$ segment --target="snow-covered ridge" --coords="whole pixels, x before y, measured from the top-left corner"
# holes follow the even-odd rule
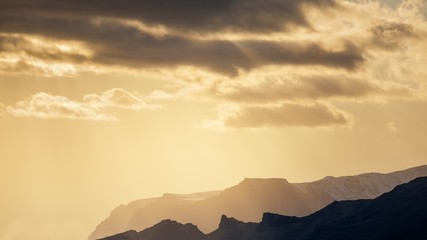
[[[303,192],[315,194],[319,195],[326,194],[337,200],[373,199],[383,194],[383,193],[391,191],[394,187],[400,184],[406,183],[418,177],[427,176],[427,165],[386,174],[378,173],[368,173],[354,176],[334,177],[329,176],[315,182],[303,183],[294,183],[293,185],[303,191]]]

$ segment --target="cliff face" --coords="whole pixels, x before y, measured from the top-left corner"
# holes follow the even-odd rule
[[[309,216],[298,218],[269,213],[264,213],[261,223],[246,223],[222,215],[218,229],[206,235],[199,231],[196,226],[189,224],[183,225],[170,220],[163,221],[158,224],[139,233],[132,231],[105,238],[104,240],[212,240],[273,240],[278,239],[311,240],[329,239],[334,240],[370,240],[387,239],[391,240],[410,239],[427,239],[427,203],[426,199],[427,193],[427,177],[415,179],[409,183],[398,186],[392,191],[372,200],[337,201]]]
[[[111,235],[118,232],[123,232],[131,229],[140,231],[164,219],[173,219],[183,223],[190,222],[195,224],[206,233],[213,231],[218,226],[219,220],[223,214],[248,222],[260,222],[264,212],[272,212],[284,215],[297,216],[306,216],[320,209],[337,200],[371,199],[391,190],[397,185],[408,182],[418,177],[427,176],[427,166],[418,167],[387,174],[371,173],[354,176],[340,177],[327,177],[318,181],[307,183],[290,183],[284,179],[246,179],[237,185],[221,191],[208,192],[185,195],[167,194],[159,198],[139,200],[120,207],[113,211],[109,218],[100,224],[88,239],[92,240]]]

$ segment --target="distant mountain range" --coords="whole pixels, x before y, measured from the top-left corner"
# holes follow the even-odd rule
[[[269,213],[265,213],[260,223],[249,223],[241,222],[233,218],[229,218],[223,215],[217,230],[205,235],[193,224],[181,224],[175,221],[165,220],[141,232],[130,231],[102,239],[105,240],[272,240],[281,239],[304,240],[386,240],[420,240],[427,239],[427,177],[422,177],[405,184],[400,185],[390,192],[386,193],[375,199],[364,200],[336,201],[314,214],[304,217],[292,217]]]
[[[220,228],[208,236],[202,235],[209,240],[220,230],[222,225],[232,222],[247,229],[249,225],[220,216],[224,215],[231,216],[246,222],[258,222],[264,220],[259,224],[251,224],[258,228],[275,215],[263,213],[268,212],[292,216],[305,216],[315,212],[335,201],[363,199],[373,199],[391,190],[398,185],[408,182],[418,177],[427,176],[427,165],[387,174],[372,173],[343,177],[326,177],[318,181],[307,183],[290,183],[283,179],[246,179],[237,185],[221,191],[206,192],[191,194],[165,194],[161,197],[134,201],[126,205],[122,205],[115,209],[106,220],[99,224],[88,240],[97,239],[125,231],[130,240],[138,232],[129,230],[135,230],[139,231],[151,226],[157,227],[168,224],[172,226],[179,223],[172,221],[161,221],[165,219],[171,219],[181,222],[194,224],[205,233],[213,231],[218,225],[218,221],[221,217]],[[287,219],[292,222],[298,218],[280,217],[276,215],[278,219]],[[194,229],[195,225],[185,225],[189,229]],[[325,208],[329,209],[337,202]],[[343,201],[340,206],[347,203]]]

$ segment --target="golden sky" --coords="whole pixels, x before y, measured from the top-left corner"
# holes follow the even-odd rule
[[[427,164],[427,69],[427,2],[423,0],[346,1],[342,0],[148,0],[142,1],[116,0],[0,0],[0,240],[73,240],[86,239],[95,226],[116,206],[139,198],[157,196],[165,192],[185,193],[226,188],[248,177],[283,177],[292,182],[312,181],[328,175],[341,176],[375,171],[386,172]]]

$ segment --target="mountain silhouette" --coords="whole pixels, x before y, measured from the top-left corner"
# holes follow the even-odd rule
[[[224,190],[191,194],[166,194],[158,198],[144,199],[135,201],[127,205],[122,205],[115,209],[106,220],[99,224],[88,240],[97,239],[117,233],[129,230],[142,230],[159,222],[164,219],[171,219],[185,223],[193,223],[206,233],[213,231],[217,227],[222,215],[227,215],[246,222],[259,222],[263,217],[263,213],[268,212],[299,217],[306,216],[315,212],[335,201],[340,200],[373,199],[401,184],[406,183],[418,177],[427,176],[427,166],[421,166],[387,174],[375,173],[368,173],[355,176],[335,177],[326,177],[317,181],[306,183],[290,183],[286,180],[277,178],[269,179],[257,179],[249,178],[245,179],[237,185]]]
[[[139,233],[133,230],[105,238],[103,239],[108,240],[125,240],[123,239],[132,240],[140,239],[149,240],[159,239],[164,240],[198,240],[204,237],[204,234],[194,225],[188,223],[184,225],[175,221],[169,220],[164,220],[157,224]]]
[[[153,225],[164,219],[174,218],[175,214],[173,214],[174,209],[178,209],[184,206],[190,205],[190,204],[218,194],[222,191],[209,191],[211,192],[206,192],[191,194],[165,194],[161,197],[157,198],[142,199],[134,201],[126,205],[121,205],[112,211],[109,217],[99,224],[94,232],[90,235],[89,239],[93,240],[110,235],[132,229],[141,230]],[[130,227],[138,221],[142,221],[142,227]]]
[[[427,177],[423,177],[398,186],[392,191],[374,199],[366,200],[336,201],[319,211],[305,217],[292,217],[269,213],[264,213],[262,221],[258,223],[246,223],[222,215],[218,229],[206,235],[202,233],[193,225],[173,222],[174,228],[162,222],[139,233],[132,231],[105,238],[104,240],[170,240],[167,236],[176,234],[176,240],[274,240],[282,239],[303,240],[318,240],[322,239],[335,240],[377,240],[381,239],[396,240],[406,239],[411,240],[418,240],[427,239]],[[147,234],[155,231],[161,234]]]

